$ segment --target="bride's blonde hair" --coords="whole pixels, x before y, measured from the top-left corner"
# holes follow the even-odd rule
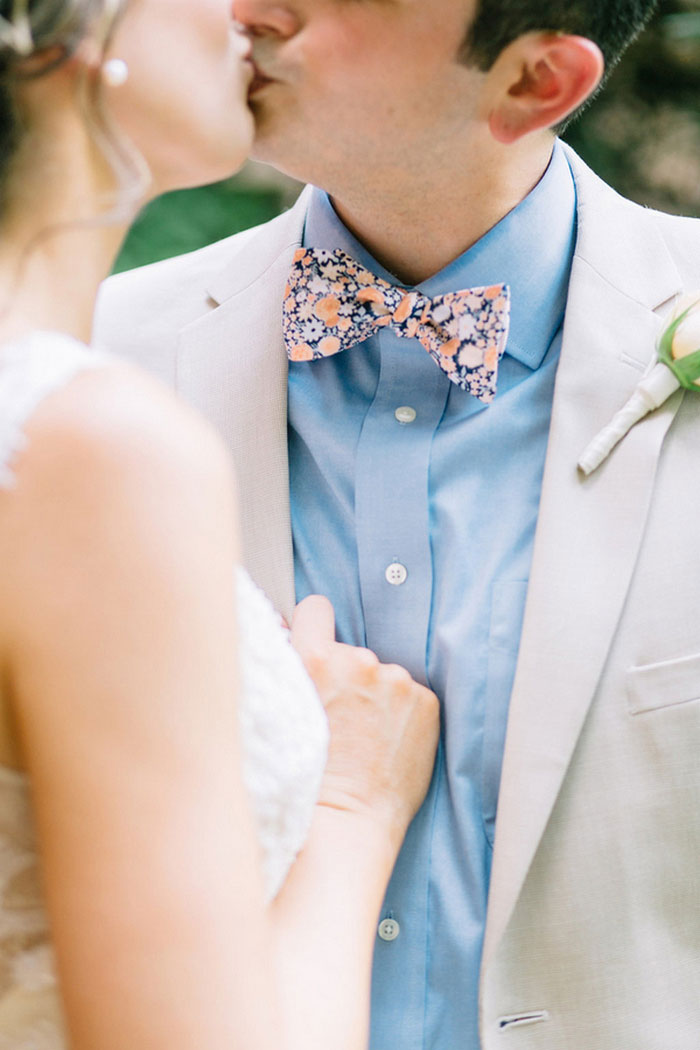
[[[0,0],[0,210],[4,206],[9,173],[25,132],[18,104],[18,92],[23,81],[44,76],[71,58],[84,40],[91,39],[101,54],[106,50],[116,26],[130,0]],[[90,75],[86,68],[78,83],[78,100],[91,135],[114,173],[117,191],[101,220],[117,220],[132,212],[142,198],[148,176],[143,160],[121,133],[111,123],[102,105],[102,83],[99,75]]]

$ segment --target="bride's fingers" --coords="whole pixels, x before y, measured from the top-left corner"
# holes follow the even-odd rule
[[[335,640],[335,619],[333,607],[328,599],[319,595],[311,595],[296,606],[292,619],[291,634],[291,641],[303,659],[311,659],[327,649]]]

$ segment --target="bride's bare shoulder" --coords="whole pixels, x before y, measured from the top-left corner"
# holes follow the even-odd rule
[[[99,367],[83,370],[42,401],[23,428],[26,441],[9,466],[15,483],[0,493],[0,558],[14,567],[5,577],[6,593],[15,581],[15,592],[46,588],[52,582],[65,587],[87,560],[106,569],[139,545],[155,557],[181,543],[224,542],[223,529],[234,530],[235,515],[232,470],[224,445],[211,426],[158,382],[131,365],[111,360]]]
[[[100,367],[85,369],[59,390],[45,399],[27,425],[27,434],[34,452],[34,462],[41,446],[57,455],[76,451],[88,456],[118,455],[121,462],[129,463],[129,452],[138,452],[137,461],[145,462],[160,458],[173,459],[183,468],[196,459],[199,469],[206,470],[209,464],[216,466],[224,455],[224,444],[209,423],[162,383],[137,367],[112,357],[104,359]]]
[[[113,489],[118,481],[154,484],[158,478],[170,475],[184,484],[195,476],[202,485],[208,476],[231,473],[228,458],[222,441],[210,425],[165,386],[138,368],[115,359],[107,358],[96,368],[85,368],[58,389],[44,398],[23,428],[27,440],[24,449],[11,468],[17,480],[12,493],[16,496],[33,486],[37,495],[48,480],[54,493],[59,485],[71,486],[89,496],[92,487]]]

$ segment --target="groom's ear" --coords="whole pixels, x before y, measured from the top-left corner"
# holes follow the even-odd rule
[[[501,143],[510,144],[531,132],[556,126],[577,109],[591,96],[600,83],[604,73],[604,60],[598,45],[585,38],[571,35],[540,32],[523,35],[505,48],[489,71],[486,97],[487,119],[493,137]]]

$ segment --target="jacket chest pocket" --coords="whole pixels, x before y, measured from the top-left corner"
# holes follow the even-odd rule
[[[626,673],[626,695],[628,710],[631,715],[639,715],[648,712],[690,704],[700,700],[700,653],[686,657],[650,664],[631,667]]]

